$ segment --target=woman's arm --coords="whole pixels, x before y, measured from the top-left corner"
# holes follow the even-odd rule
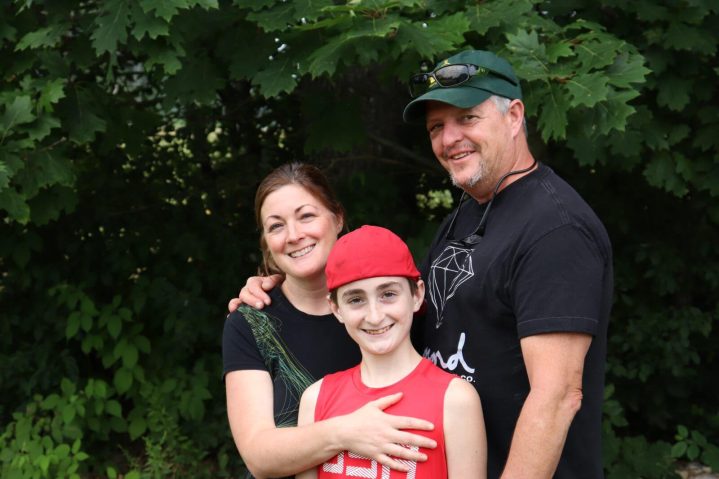
[[[314,423],[314,413],[317,400],[321,386],[323,380],[321,380],[308,387],[302,395],[299,407],[298,423],[298,427],[305,426]],[[296,479],[317,479],[317,471],[316,467],[313,467],[301,473],[296,475]]]
[[[276,428],[273,415],[273,391],[271,377],[266,371],[252,370],[242,370],[228,373],[225,378],[228,415],[231,431],[237,447],[250,472],[258,479],[291,475],[304,471],[331,458],[342,451],[349,450],[377,461],[394,469],[405,471],[408,467],[388,456],[414,461],[426,461],[426,456],[422,453],[407,449],[397,444],[415,445],[421,448],[432,448],[437,446],[430,438],[402,431],[406,429],[432,430],[432,424],[424,420],[386,414],[382,410],[401,399],[401,395],[397,394],[371,402],[351,414],[297,427]]]
[[[480,479],[487,479],[487,449],[485,427],[480,399],[474,387],[463,379],[457,378],[452,380],[445,394],[444,411],[444,435],[449,479],[475,478]]]

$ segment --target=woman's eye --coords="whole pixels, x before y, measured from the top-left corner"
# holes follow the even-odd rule
[[[314,218],[316,214],[312,213],[303,213],[300,217],[301,220],[305,220]]]
[[[270,225],[269,225],[267,229],[268,232],[273,232],[277,230],[282,227],[282,224],[280,223],[274,223]]]

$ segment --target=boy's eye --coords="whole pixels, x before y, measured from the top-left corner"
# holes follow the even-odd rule
[[[398,294],[398,293],[394,291],[385,291],[384,293],[383,291],[382,298],[385,299],[392,299],[399,295]]]
[[[355,296],[356,297],[351,297],[346,300],[347,304],[352,305],[356,305],[361,304],[362,300],[362,298]]]

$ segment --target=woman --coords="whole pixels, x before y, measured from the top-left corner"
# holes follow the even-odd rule
[[[344,225],[344,212],[320,171],[314,167],[297,163],[280,166],[264,179],[256,192],[255,211],[263,257],[263,274],[284,273],[285,281],[271,293],[272,305],[261,312],[248,307],[242,307],[226,320],[223,335],[223,357],[229,422],[236,445],[250,472],[257,478],[293,475],[319,464],[347,449],[398,470],[407,471],[407,465],[393,458],[423,462],[427,455],[398,445],[403,444],[425,448],[435,447],[435,442],[423,436],[407,433],[399,429],[430,430],[432,426],[428,421],[385,414],[381,410],[401,399],[399,393],[372,402],[353,413],[295,428],[300,395],[305,388],[326,374],[354,366],[360,361],[358,348],[331,313],[324,271],[328,255]]]

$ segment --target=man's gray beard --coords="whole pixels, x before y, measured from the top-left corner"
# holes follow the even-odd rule
[[[450,178],[453,185],[464,190],[468,190],[471,189],[484,179],[485,174],[484,169],[480,166],[479,170],[464,183],[466,184],[460,184],[454,175],[450,174]]]

